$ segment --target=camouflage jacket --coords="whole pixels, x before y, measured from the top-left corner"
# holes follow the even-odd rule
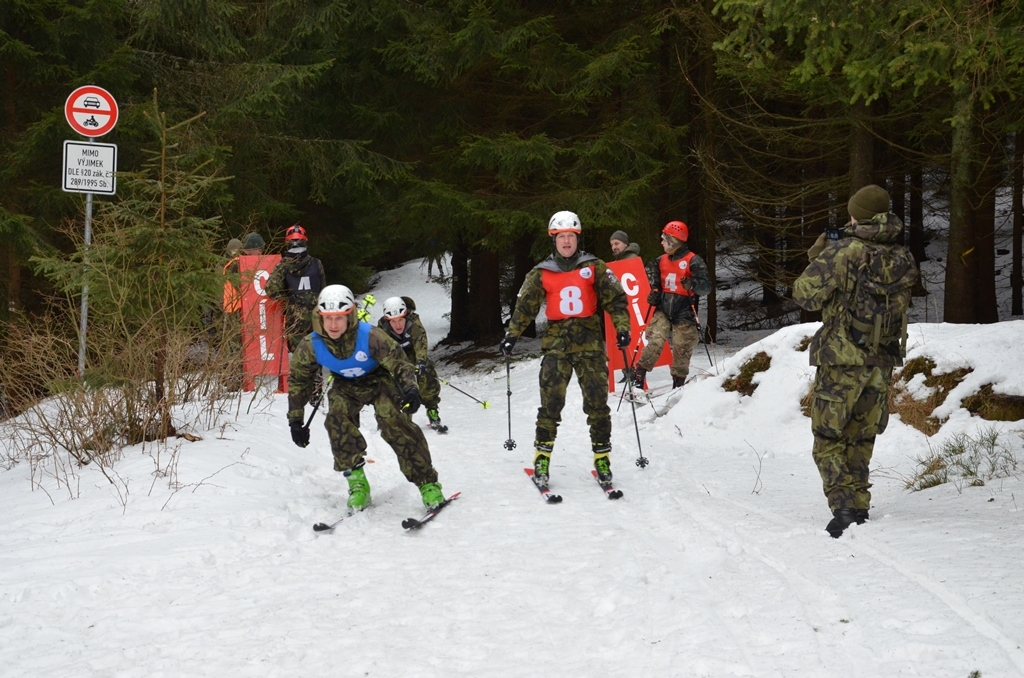
[[[388,319],[383,317],[378,322],[378,327],[384,330],[403,350],[406,356],[414,363],[427,362],[428,358],[428,339],[426,331],[417,313],[411,311],[406,314],[407,323],[404,332],[400,335],[395,333]]]
[[[603,261],[585,252],[579,252],[574,264],[566,270],[574,270],[593,265],[599,311],[592,316],[549,321],[542,337],[542,352],[549,353],[605,352],[602,310],[608,312],[617,332],[630,330],[626,296],[618,280]],[[558,262],[554,254],[537,265],[528,273],[520,290],[512,317],[508,326],[508,333],[517,339],[539,312],[547,297],[542,282],[542,270],[559,271]]]
[[[823,250],[815,257],[793,284],[793,301],[807,311],[822,310],[822,325],[813,337],[810,349],[810,365],[874,366],[891,367],[903,364],[900,353],[880,347],[876,349],[858,345],[851,333],[848,309],[858,277],[858,268],[871,248],[891,248],[907,270],[901,274],[903,286],[912,285],[917,279],[918,271],[908,250],[898,241],[902,234],[903,224],[895,214],[877,214],[871,221],[859,222],[846,230],[840,240],[827,242]]]
[[[674,324],[685,322],[697,324],[693,310],[699,310],[699,297],[708,295],[712,288],[706,263],[695,253],[689,263],[691,276],[683,279],[683,287],[693,292],[693,298],[677,294],[663,294],[658,309]],[[677,261],[690,252],[685,243],[670,254],[663,254],[646,264],[645,268],[652,290],[661,290],[661,275],[659,264],[662,257],[668,257],[670,261]]]
[[[417,389],[416,375],[413,366],[409,363],[400,347],[389,335],[376,327],[371,330],[369,341],[369,351],[372,358],[378,362],[378,367],[368,374],[355,379],[380,378],[394,379],[400,393],[407,393]],[[310,334],[301,340],[291,357],[288,390],[288,422],[303,420],[305,406],[311,399],[317,376],[321,369],[318,365]],[[314,330],[323,337],[324,344],[333,355],[342,358],[350,356],[355,351],[356,335],[353,324],[338,340],[333,340],[324,333],[318,314],[314,314],[312,319]]]
[[[272,271],[265,287],[267,294],[273,299],[285,301],[290,309],[313,310],[316,306],[318,296],[325,282],[325,274],[321,261],[306,253],[296,256],[285,255]],[[310,283],[309,289],[296,289],[302,276],[307,277]]]

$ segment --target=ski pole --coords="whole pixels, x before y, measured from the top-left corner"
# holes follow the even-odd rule
[[[715,367],[717,373],[717,368],[711,356],[706,338],[706,333],[699,320],[697,309],[693,303],[691,303],[691,308],[698,330],[701,341],[705,346],[706,352],[709,359],[709,364]]]
[[[634,349],[631,363],[626,361],[625,349],[623,349],[624,369],[624,374],[631,385],[634,377],[633,373],[635,361],[641,345],[643,342],[643,335],[655,308],[653,305],[649,305],[645,316],[643,325],[637,339],[637,343]],[[616,409],[617,413],[621,407],[622,401],[626,392],[625,388],[620,396],[620,400]]]
[[[438,381],[443,384],[447,385],[466,396],[482,405],[483,409],[489,409],[490,404],[487,400],[482,401],[444,380],[439,378]]]
[[[509,436],[504,445],[504,449],[511,451],[516,447],[516,441],[512,438],[511,421],[511,397],[512,393],[510,383],[510,356],[506,355],[505,357],[506,367],[506,377],[508,408],[508,424]]]
[[[321,388],[319,396],[315,402],[313,409],[309,417],[305,423],[304,428],[308,430],[311,423],[315,415],[323,400],[324,394],[323,388]]]
[[[639,468],[643,469],[649,464],[649,460],[643,456],[641,442],[638,425],[635,406],[635,402],[632,395],[633,387],[632,379],[626,384],[631,396],[630,400],[638,446],[638,457],[635,463]],[[625,348],[621,348],[623,358],[626,362],[626,353]]]

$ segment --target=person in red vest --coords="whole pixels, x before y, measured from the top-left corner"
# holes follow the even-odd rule
[[[646,266],[651,289],[647,302],[656,309],[646,331],[648,343],[642,353],[634,374],[634,386],[640,389],[644,388],[646,374],[657,362],[665,341],[670,341],[673,357],[671,368],[674,389],[684,384],[688,375],[692,351],[700,340],[697,317],[700,296],[705,296],[712,290],[705,261],[688,249],[688,227],[683,221],[669,221],[662,230],[661,243],[665,253]]]
[[[569,382],[575,371],[583,396],[583,407],[589,426],[595,468],[600,483],[610,486],[611,419],[607,393],[608,363],[602,324],[602,311],[609,312],[617,333],[617,344],[621,349],[630,345],[630,325],[625,294],[618,280],[602,260],[579,249],[581,227],[579,217],[573,212],[561,211],[551,217],[548,226],[554,252],[534,267],[525,278],[504,338],[498,348],[504,356],[510,357],[516,340],[535,318],[546,301],[547,323],[541,345],[543,357],[539,376],[540,388],[540,405],[536,423],[534,481],[539,487],[548,485],[549,464]]]

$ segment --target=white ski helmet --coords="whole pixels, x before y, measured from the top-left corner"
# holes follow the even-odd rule
[[[400,297],[391,297],[386,299],[383,305],[383,317],[389,320],[401,318],[406,316],[408,310],[405,301]]]
[[[343,315],[351,313],[355,308],[355,299],[351,290],[347,286],[334,284],[324,287],[318,296],[317,309],[321,315]]]
[[[581,226],[579,218],[574,212],[568,211],[559,211],[550,218],[548,226],[548,235],[555,236],[560,233],[564,233],[569,232],[579,234],[581,233]]]

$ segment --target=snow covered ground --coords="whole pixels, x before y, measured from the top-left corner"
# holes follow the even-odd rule
[[[572,384],[553,458],[552,487],[565,502],[546,506],[522,470],[531,463],[539,358],[515,360],[511,373],[512,452],[502,447],[509,434],[504,362],[471,372],[441,363],[442,378],[491,405],[489,409],[444,386],[441,414],[451,433],[426,432],[444,489],[463,496],[423,530],[406,534],[399,523],[423,508],[365,412],[374,507],[320,536],[310,526],[344,515],[345,480],[334,472],[320,414],[314,422],[312,446],[299,450],[289,440],[283,396],[267,397],[222,429],[195,432],[203,440],[181,443],[170,477],[153,476],[157,466],[168,469],[170,450],[157,459],[153,447],[128,449],[112,485],[95,467],[79,469],[70,490],[47,476],[34,491],[26,462],[0,472],[0,676],[121,677],[139,676],[526,677],[536,676],[987,677],[1024,676],[1024,523],[1022,482],[1013,476],[974,487],[950,483],[917,493],[903,489],[919,459],[955,435],[995,428],[1008,449],[1024,461],[1021,423],[984,422],[959,407],[959,397],[987,382],[998,392],[1024,395],[1024,321],[983,326],[912,325],[911,355],[931,355],[942,371],[966,365],[975,369],[941,409],[948,421],[932,439],[894,419],[875,447],[872,519],[835,541],[822,529],[830,518],[810,454],[811,430],[798,405],[813,375],[799,346],[814,326],[788,327],[738,350],[694,354],[700,378],[680,391],[672,409],[659,418],[651,405],[635,410],[646,468],[634,464],[640,453],[629,403],[614,412],[613,471],[625,498],[609,502],[590,476],[591,458],[579,393]],[[396,293],[414,296],[434,343],[446,334],[447,296],[416,261],[385,274],[374,292],[379,304]],[[722,381],[758,350],[773,358],[752,397],[722,391]],[[540,342],[521,340],[516,356],[536,353]],[[652,372],[653,385],[669,382],[667,367]]]

